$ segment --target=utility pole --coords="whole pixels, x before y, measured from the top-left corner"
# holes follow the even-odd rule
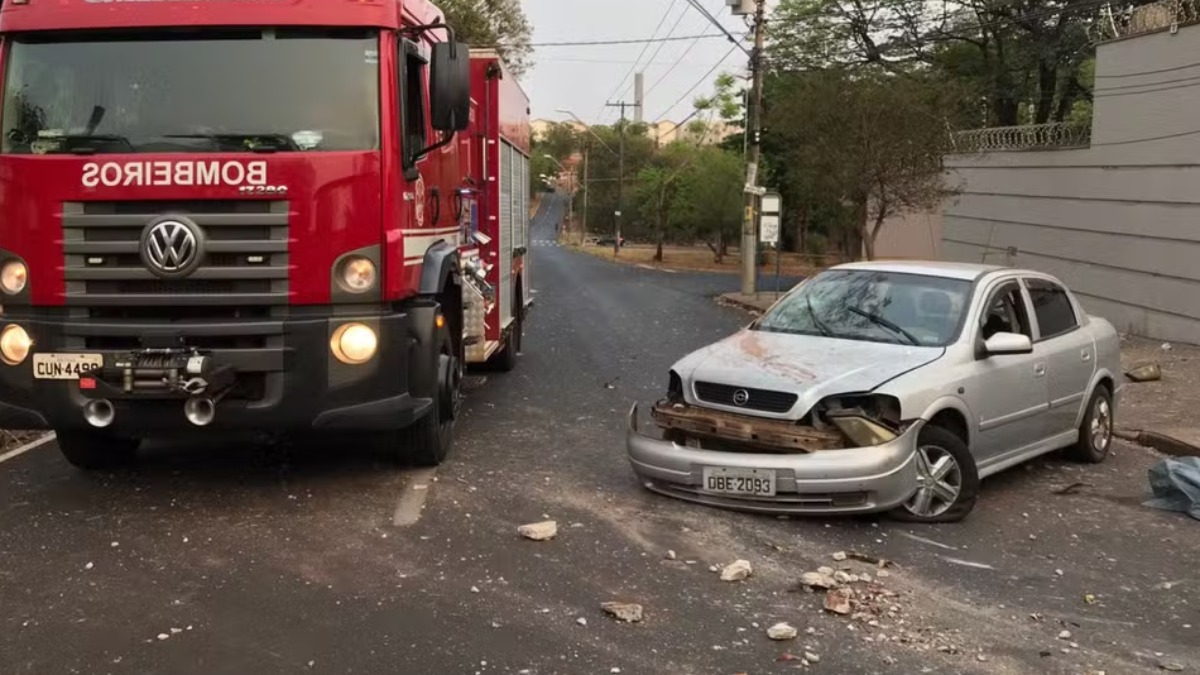
[[[619,161],[617,193],[617,208],[615,214],[615,231],[614,256],[619,258],[621,246],[621,222],[623,214],[623,201],[625,146],[626,124],[625,114],[626,108],[635,105],[624,101],[620,101],[616,103],[606,103],[608,107],[620,107],[619,136]]]
[[[590,191],[589,184],[588,170],[589,152],[590,143],[585,143],[583,149],[583,206],[581,222],[581,232],[580,247],[585,243],[587,235],[587,226],[588,196]]]
[[[743,294],[754,294],[756,290],[757,250],[758,171],[761,153],[761,112],[763,96],[765,29],[765,0],[755,0],[754,36],[755,44],[750,61],[752,76],[752,85],[747,113],[748,141],[745,207],[741,246],[742,266],[741,290]]]

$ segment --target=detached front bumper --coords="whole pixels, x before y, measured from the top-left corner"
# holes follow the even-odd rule
[[[626,440],[629,461],[645,488],[658,493],[701,504],[759,513],[782,514],[842,514],[878,512],[893,509],[909,499],[917,488],[917,474],[914,460],[921,423],[917,422],[895,441],[877,447],[818,451],[805,454],[777,454],[726,452],[697,449],[650,437],[639,432],[637,404],[630,411]],[[705,491],[703,483],[704,468],[774,470],[776,479],[776,496],[743,496]]]

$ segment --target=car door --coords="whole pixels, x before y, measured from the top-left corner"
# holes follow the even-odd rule
[[[1030,296],[1037,333],[1034,347],[1040,347],[1046,353],[1049,402],[1047,437],[1068,433],[1076,428],[1080,410],[1085,403],[1084,399],[1096,368],[1095,345],[1088,331],[1082,329],[1080,319],[1066,289],[1053,281],[1036,277],[1026,277],[1023,282]]]
[[[1022,333],[1032,340],[1034,335],[1027,297],[1019,281],[1013,278],[996,282],[987,293],[986,299],[973,316],[975,322],[970,326],[974,331],[978,354],[973,381],[964,394],[977,419],[978,433],[973,451],[981,470],[1044,438],[1046,433],[1046,412],[1048,408],[1047,365],[1044,351],[1035,345],[1031,354],[987,355],[982,350],[985,339],[998,332]]]

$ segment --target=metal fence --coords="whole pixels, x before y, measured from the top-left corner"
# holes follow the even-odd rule
[[[951,142],[951,152],[961,154],[995,151],[1014,151],[1055,149],[1087,147],[1090,143],[1091,135],[1091,125],[1066,123],[1048,123],[1048,124],[996,127],[961,131],[952,133]]]
[[[1106,5],[1101,8],[1099,17],[1091,27],[1092,38],[1097,41],[1109,40],[1169,29],[1173,32],[1181,25],[1200,21],[1200,0],[1158,0],[1160,1],[1134,7]]]

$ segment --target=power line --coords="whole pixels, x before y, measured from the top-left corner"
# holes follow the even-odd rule
[[[1103,92],[1125,90],[1176,84],[1181,83],[1192,83],[1200,80],[1200,75],[1174,79],[1125,85],[1096,88],[1093,91],[1097,93]]]
[[[638,65],[649,49],[652,43],[648,42],[643,45],[642,49],[634,63],[619,81],[612,93],[605,97],[605,101],[609,100],[623,93],[622,88],[626,81],[632,74],[636,72]],[[678,0],[671,0],[666,10],[652,33],[652,37],[657,37],[659,31],[665,23],[667,19],[678,2]],[[660,51],[664,42],[658,43]],[[673,31],[666,36],[671,37]],[[651,62],[655,57],[651,57]]]
[[[688,4],[694,8],[699,12],[713,25],[719,29],[736,48],[740,49],[748,55],[752,55],[750,51],[741,46],[739,39],[734,37],[724,26],[719,20],[715,17],[696,0],[687,0]]]
[[[673,36],[680,26],[684,18],[688,14],[686,6],[673,23],[666,36],[669,38]],[[661,52],[666,43],[667,42],[659,42],[655,50],[650,57],[648,61],[653,61]],[[628,92],[629,87],[619,88],[619,94],[618,98],[623,98]],[[607,119],[610,110],[607,108],[602,111],[601,119]],[[675,4],[673,1],[671,8],[667,11],[669,15],[670,9],[674,8]],[[636,81],[629,86],[634,86]],[[609,98],[617,95],[615,94]]]
[[[653,38],[610,40],[578,41],[570,41],[535,43],[520,45],[508,43],[498,43],[483,45],[472,45],[472,47],[494,48],[503,47],[529,47],[534,48],[561,47],[611,46],[650,43],[669,42],[676,42],[697,39],[727,38],[727,33],[710,33],[697,35],[678,36],[666,38]]]
[[[1095,79],[1116,79],[1166,73],[1200,67],[1200,62],[1187,64],[1168,68],[1136,72],[1113,74],[1096,74]]]
[[[740,42],[728,51],[723,58],[719,61],[706,73],[676,101],[664,110],[663,116],[658,117],[660,119],[681,103],[712,76],[734,52],[741,48]]]
[[[1101,143],[1090,143],[1090,147],[1104,147],[1128,145],[1174,139],[1184,137],[1200,134],[1200,129],[1195,129],[1189,131],[1138,139],[1133,139],[1122,141],[1116,141]]]
[[[1140,95],[1190,88],[1200,86],[1200,82],[1193,82],[1190,84],[1178,84],[1134,91],[1119,91],[1111,93],[1093,93],[1094,98],[1116,97]]]
[[[691,43],[688,47],[672,65],[657,79],[650,86],[642,95],[647,96],[675,70],[682,62],[685,57],[699,44],[699,39]]]

